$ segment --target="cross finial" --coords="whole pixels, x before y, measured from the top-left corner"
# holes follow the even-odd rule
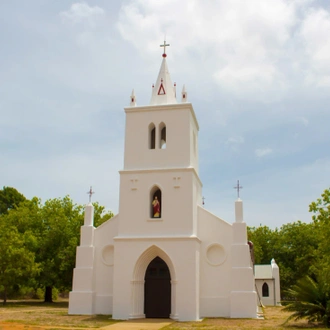
[[[202,200],[202,204],[204,207],[205,203],[205,197],[203,195]]]
[[[160,47],[164,47],[164,52],[162,56],[165,58],[167,56],[166,53],[166,46],[170,46],[170,44],[166,44],[166,42],[164,39],[164,44],[162,45],[160,45]]]
[[[239,181],[238,179],[237,182],[236,186],[234,186],[234,189],[238,190],[237,191],[237,195],[238,199],[240,197],[239,193],[241,188],[242,190],[243,188],[244,187],[240,186]]]
[[[92,190],[92,186],[90,186],[90,190],[86,193],[89,194],[89,203],[91,203],[92,196],[95,192]]]

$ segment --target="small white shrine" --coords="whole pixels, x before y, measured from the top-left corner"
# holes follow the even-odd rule
[[[277,306],[281,305],[280,290],[280,279],[279,268],[275,261],[274,257],[268,265],[254,265],[255,280],[257,292],[262,305],[267,306]]]
[[[235,222],[229,223],[206,210],[202,204],[202,183],[199,177],[198,152],[198,123],[192,104],[188,102],[186,89],[183,85],[181,96],[177,97],[176,88],[172,83],[167,64],[164,42],[164,53],[158,77],[152,88],[150,105],[138,106],[133,90],[130,101],[130,106],[125,108],[126,118],[124,168],[120,172],[119,213],[111,219],[97,228],[93,228],[93,205],[86,205],[85,222],[81,229],[81,243],[77,248],[76,265],[73,276],[73,286],[69,299],[69,314],[112,314],[114,319],[156,318],[169,318],[182,321],[195,320],[208,317],[257,318],[257,297],[253,270],[247,238],[247,226],[243,219],[243,203],[239,198],[235,203]]]

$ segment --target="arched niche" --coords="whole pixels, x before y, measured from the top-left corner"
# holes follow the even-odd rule
[[[149,201],[150,209],[150,218],[154,218],[156,219],[161,218],[163,204],[162,206],[162,193],[159,187],[157,186],[153,186],[153,187],[150,191],[150,203]]]
[[[155,149],[156,143],[156,128],[154,124],[155,123],[150,123],[148,129],[148,143],[149,149]]]
[[[166,127],[165,122],[164,124],[163,122],[159,124],[160,139],[159,144],[159,148],[162,149],[166,149]]]

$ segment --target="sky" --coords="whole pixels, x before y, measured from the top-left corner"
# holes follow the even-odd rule
[[[125,118],[124,107],[129,106],[131,92],[134,87],[138,105],[149,105],[152,84],[156,81],[162,58],[160,45],[165,39],[170,45],[167,49],[167,61],[172,80],[180,92],[184,83],[188,94],[188,101],[192,103],[200,126],[199,139],[200,177],[203,183],[204,207],[228,222],[234,222],[235,183],[239,180],[242,186],[241,197],[244,202],[244,218],[249,226],[265,225],[273,228],[299,220],[308,222],[312,219],[307,207],[330,186],[330,130],[330,1],[304,0],[229,0],[219,1],[175,0],[76,1],[12,0],[0,2],[0,186],[12,186],[29,198],[36,196],[44,200],[69,195],[78,204],[87,204],[89,187],[93,185],[93,200],[118,213],[119,172],[123,167]]]

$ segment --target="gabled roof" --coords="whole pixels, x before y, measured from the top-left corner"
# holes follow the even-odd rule
[[[255,274],[255,279],[271,279],[273,278],[272,271],[272,266],[270,265],[256,265],[254,266]]]

